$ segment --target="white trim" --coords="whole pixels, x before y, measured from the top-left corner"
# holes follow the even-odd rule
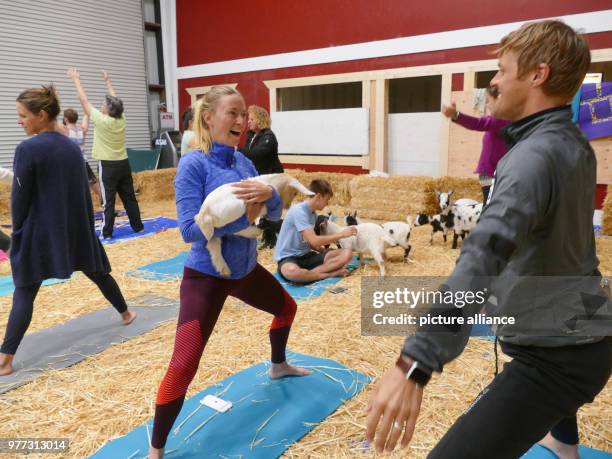
[[[167,111],[175,114],[175,129],[179,129],[179,123],[181,119],[181,113],[179,113],[178,90],[177,67],[177,51],[176,28],[176,5],[175,0],[160,0],[160,6],[162,37],[162,42],[164,61],[165,87],[166,103]]]
[[[181,67],[177,69],[176,75],[180,79],[192,78],[291,67],[400,55],[494,44],[499,42],[503,37],[529,20],[510,23],[426,34],[422,35],[354,44],[248,58]],[[612,9],[557,17],[573,27],[584,33],[606,32],[612,30]],[[539,20],[546,18],[533,18]]]

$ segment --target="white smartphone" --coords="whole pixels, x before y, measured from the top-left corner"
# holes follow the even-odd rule
[[[229,410],[232,406],[231,401],[224,400],[215,396],[211,395],[206,395],[200,402],[200,403],[217,411],[223,413]]]

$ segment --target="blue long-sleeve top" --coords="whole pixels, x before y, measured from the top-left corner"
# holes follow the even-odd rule
[[[227,183],[232,183],[258,175],[253,163],[234,148],[214,142],[209,153],[205,154],[200,150],[194,150],[181,158],[175,179],[175,189],[178,224],[184,241],[192,244],[191,250],[185,262],[185,267],[217,277],[221,277],[212,264],[209,252],[206,247],[207,240],[194,220],[208,194],[217,188]],[[239,279],[250,273],[257,263],[256,239],[240,237],[233,234],[248,227],[249,223],[245,215],[236,220],[214,230],[214,237],[222,237],[222,254],[231,271],[230,279]],[[273,220],[278,220],[282,212],[282,202],[278,193],[274,191],[272,197],[266,201],[267,217]]]

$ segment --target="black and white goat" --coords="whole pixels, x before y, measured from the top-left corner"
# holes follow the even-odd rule
[[[448,231],[451,230],[454,223],[454,216],[450,210],[445,214],[441,214],[429,215],[422,213],[416,215],[413,225],[416,227],[430,224],[432,228],[430,240],[430,245],[432,245],[435,232],[442,232],[444,241],[446,244]]]
[[[223,226],[240,218],[245,213],[246,207],[245,202],[234,194],[232,187],[233,183],[227,183],[209,193],[202,205],[199,212],[194,218],[208,242],[206,248],[210,252],[212,264],[222,277],[231,277],[231,271],[222,255],[221,248],[221,239],[214,236],[214,229]],[[267,174],[254,177],[250,179],[272,186],[279,194],[285,206],[292,201],[298,192],[311,197],[314,193],[294,178],[285,174]],[[243,237],[258,238],[263,231],[254,224],[236,234]],[[267,213],[267,207],[263,204],[259,218]]]

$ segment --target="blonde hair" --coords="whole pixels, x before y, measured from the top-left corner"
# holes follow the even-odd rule
[[[194,115],[193,125],[194,137],[190,144],[196,149],[198,149],[205,153],[209,152],[212,146],[212,139],[209,127],[205,122],[203,118],[204,112],[209,112],[213,113],[217,108],[220,99],[225,96],[237,95],[243,97],[237,90],[228,86],[213,86],[210,90],[205,93],[196,103],[193,109]]]
[[[504,37],[495,53],[500,56],[509,50],[517,54],[518,78],[523,77],[526,73],[536,68],[539,64],[544,63],[551,69],[548,78],[544,83],[542,89],[547,96],[563,96],[572,98],[580,86],[590,65],[590,51],[585,38],[563,22],[556,20],[547,20],[537,22],[527,23]]]
[[[269,129],[271,126],[271,119],[269,113],[262,107],[256,105],[252,105],[248,107],[248,113],[253,116],[259,129]]]

